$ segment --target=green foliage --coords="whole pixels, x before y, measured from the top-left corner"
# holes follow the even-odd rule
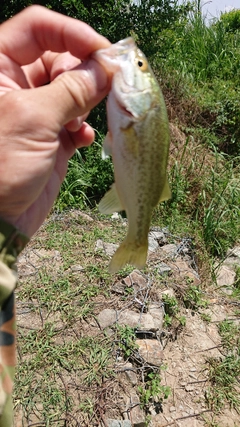
[[[135,329],[128,326],[129,325],[123,326],[116,324],[117,341],[120,349],[122,351],[125,358],[128,358],[134,354],[138,349],[138,345],[136,344],[136,340]]]
[[[207,361],[207,365],[209,377],[212,387],[208,389],[207,400],[210,406],[217,411],[221,410],[224,406],[225,402],[228,402],[230,406],[234,408],[239,412],[240,402],[238,386],[239,386],[240,364],[240,340],[239,335],[240,329],[239,324],[227,319],[220,323],[218,327],[222,342],[222,345],[225,352],[225,357],[219,359],[217,358],[209,358]]]
[[[234,354],[240,357],[240,325],[231,321],[227,319],[219,323],[218,327],[220,336],[221,336],[223,346],[226,350],[228,354]]]
[[[237,390],[238,384],[237,378],[239,377],[240,373],[240,357],[236,358],[234,355],[230,355],[221,360],[214,358],[210,358],[208,361],[208,365],[209,373],[208,371],[209,378],[212,384],[212,388],[208,392],[206,396],[209,406],[217,412],[223,408],[226,401],[229,403],[230,407],[235,408],[238,412],[240,403],[239,395]]]
[[[171,393],[171,390],[169,386],[165,386],[161,385],[161,378],[159,374],[160,373],[151,372],[147,375],[147,379],[143,388],[143,386],[138,387],[138,390],[140,394],[140,400],[142,408],[146,408],[150,403],[157,399],[160,403],[163,399],[167,399]]]
[[[171,316],[174,315],[176,315],[178,312],[179,311],[178,302],[176,298],[167,294],[163,294],[162,296],[162,300],[164,303],[164,307],[165,313]]]
[[[82,148],[82,158],[85,172],[83,177],[85,181],[89,183],[85,193],[90,203],[90,206],[94,206],[101,198],[110,187],[114,181],[113,172],[113,167],[112,163],[110,159],[103,160],[101,155],[102,151],[101,136],[98,135],[98,140],[88,148]]]
[[[202,307],[206,308],[208,304],[204,297],[202,290],[198,287],[193,285],[190,285],[185,292],[183,299],[184,303],[187,308],[195,309],[195,310],[201,307]]]
[[[225,30],[231,32],[235,32],[240,30],[240,11],[239,9],[235,9],[229,12],[223,13],[222,13],[220,17],[220,21],[224,26]]]
[[[55,204],[55,208],[59,211],[61,211],[69,207],[69,206],[74,207],[82,208],[86,207],[89,202],[87,195],[87,189],[91,184],[86,180],[87,176],[86,171],[84,168],[82,159],[81,155],[78,150],[69,162],[67,174],[61,187],[61,191]]]

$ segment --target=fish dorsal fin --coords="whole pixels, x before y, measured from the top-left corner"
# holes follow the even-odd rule
[[[159,202],[162,202],[167,200],[171,198],[171,192],[168,181],[167,177],[166,177],[163,189],[162,190],[160,197]]]
[[[112,155],[112,139],[109,132],[108,132],[105,137],[103,144],[102,151],[102,159],[104,160],[110,156]]]
[[[115,183],[114,183],[111,188],[104,196],[101,200],[98,206],[99,211],[104,214],[111,214],[115,212],[123,211],[124,209],[117,193],[116,187]]]

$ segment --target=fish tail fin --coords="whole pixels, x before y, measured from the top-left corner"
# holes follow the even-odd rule
[[[116,251],[109,265],[109,272],[114,273],[123,268],[126,264],[130,264],[140,269],[144,267],[146,263],[148,247],[148,241],[139,246],[137,246],[135,242],[129,242],[127,237],[121,244],[119,248]]]

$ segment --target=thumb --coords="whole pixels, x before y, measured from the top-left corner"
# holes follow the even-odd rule
[[[11,91],[0,97],[1,122],[3,123],[1,130],[3,134],[5,129],[8,136],[11,134],[18,135],[24,134],[24,137],[28,137],[42,141],[44,140],[55,141],[62,127],[76,118],[80,116],[86,117],[86,114],[104,98],[110,90],[111,82],[111,73],[105,70],[99,63],[92,59],[85,61],[74,69],[63,73],[58,76],[48,85],[36,88]],[[12,117],[16,117],[15,126],[11,126]]]
[[[44,114],[48,118],[50,114],[52,119],[60,128],[72,120],[79,116],[84,116],[104,98],[110,90],[111,82],[111,73],[106,71],[99,63],[92,59],[89,59],[73,70],[62,73],[53,81],[47,86],[42,87],[42,100],[45,99]]]

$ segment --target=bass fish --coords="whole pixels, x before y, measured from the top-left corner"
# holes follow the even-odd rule
[[[108,133],[103,145],[103,156],[112,156],[114,171],[115,182],[99,203],[99,211],[104,214],[109,214],[125,210],[128,221],[128,230],[127,235],[113,256],[109,266],[109,271],[113,273],[124,267],[128,263],[140,269],[144,267],[146,263],[148,248],[148,235],[153,209],[160,202],[169,199],[171,195],[166,172],[170,139],[168,117],[162,92],[145,56],[137,46],[132,38],[126,38],[108,48],[96,51],[93,55],[94,59],[113,72],[112,86],[107,101]]]

